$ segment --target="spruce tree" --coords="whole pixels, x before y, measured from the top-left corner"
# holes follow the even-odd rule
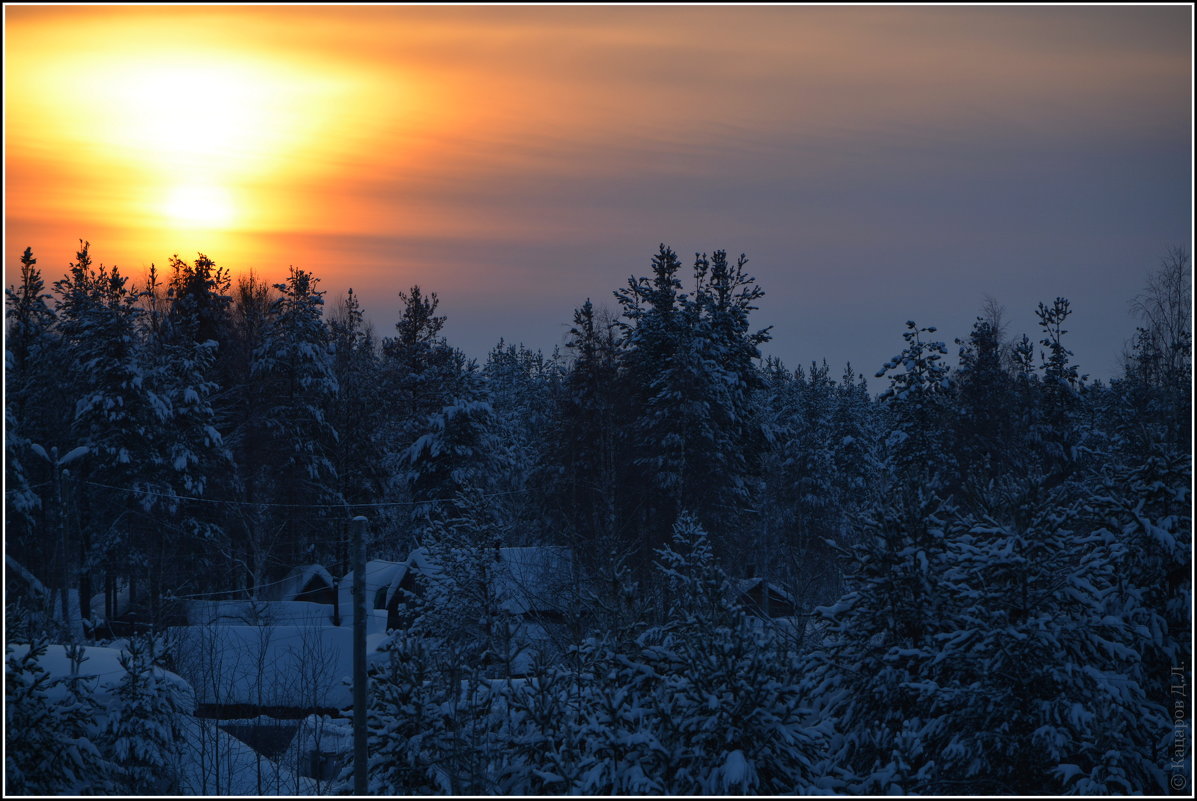
[[[100,741],[118,766],[116,781],[123,792],[138,795],[160,795],[177,793],[179,789],[181,752],[183,741],[182,716],[191,713],[193,700],[178,686],[170,682],[154,664],[156,646],[147,638],[133,637],[121,653],[120,662],[124,674],[115,689],[114,704],[107,710],[107,722]]]
[[[602,324],[589,298],[575,313],[566,346],[574,357],[565,376],[561,399],[552,426],[552,458],[558,472],[551,494],[553,507],[572,536],[579,557],[592,564],[608,559],[617,546],[617,466],[619,462],[617,420],[619,398],[616,343],[612,326]]]
[[[890,430],[885,442],[889,463],[899,481],[910,489],[943,490],[953,474],[949,437],[950,431],[944,429],[943,422],[947,416],[951,385],[949,370],[943,359],[947,351],[942,341],[924,340],[924,335],[934,334],[937,329],[933,326],[919,328],[913,321],[908,321],[903,335],[906,345],[903,351],[884,365],[876,374],[878,378],[889,375],[891,385],[879,396],[890,412]]]
[[[1005,371],[1002,346],[998,332],[990,322],[978,317],[967,340],[956,342],[960,346],[959,363],[954,382],[956,394],[953,441],[955,445],[955,459],[961,471],[965,492],[974,494],[982,490],[991,481],[1008,473],[1012,469],[1011,459],[1017,447],[1015,436],[1015,393],[1012,377]]]
[[[253,355],[253,374],[268,399],[264,417],[269,461],[267,479],[271,501],[278,504],[327,504],[342,501],[337,492],[337,477],[330,453],[339,436],[325,413],[339,388],[333,369],[333,355],[322,313],[324,292],[317,289],[318,279],[309,272],[292,267],[285,282],[274,286],[280,294],[271,305],[261,343]],[[309,545],[320,539],[327,539],[328,525],[308,511],[284,506],[276,509],[278,524],[288,532],[288,540],[275,556],[280,570],[297,563]]]

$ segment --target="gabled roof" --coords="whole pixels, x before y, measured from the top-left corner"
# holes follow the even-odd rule
[[[733,585],[737,593],[737,601],[751,614],[777,618],[796,614],[797,604],[794,596],[781,587],[761,577],[734,580]]]
[[[295,567],[280,581],[263,588],[262,597],[270,600],[283,601],[294,601],[305,589],[313,578],[318,578],[328,587],[335,585],[332,575],[324,566],[317,564],[309,564]]]
[[[400,576],[407,568],[407,562],[396,562],[384,560],[369,560],[366,564],[364,573],[365,577],[366,600],[368,608],[373,608],[374,597],[379,589],[391,587],[396,577],[397,572]],[[340,606],[343,614],[352,609],[353,587],[356,580],[355,572],[351,570],[340,580],[338,594]]]
[[[763,584],[765,584],[771,596],[779,598],[792,604],[796,603],[794,597],[786,590],[771,582],[768,582],[762,577],[751,578],[735,580],[734,585],[740,595],[745,595],[755,590]]]
[[[567,611],[569,594],[575,580],[572,550],[562,546],[532,546],[528,547],[502,547],[497,549],[493,574],[496,594],[501,599],[503,608],[514,615],[532,612],[562,612]],[[441,571],[426,548],[421,547],[412,551],[401,569],[393,574],[387,597],[388,606],[404,578],[411,572],[417,572],[434,579]]]

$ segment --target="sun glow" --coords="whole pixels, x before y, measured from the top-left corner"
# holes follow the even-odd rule
[[[187,227],[217,229],[224,229],[230,227],[238,216],[230,192],[221,187],[209,184],[181,184],[170,191],[163,209],[170,221]]]
[[[97,91],[103,91],[108,111],[93,134],[117,151],[136,152],[138,158],[164,171],[202,173],[210,179],[254,176],[274,172],[291,151],[306,144],[318,130],[319,118],[308,103],[320,99],[321,87],[301,74],[289,74],[285,67],[242,59],[238,61],[216,58],[217,64],[198,63],[151,66],[141,60],[114,65],[95,78]]]
[[[134,48],[93,41],[58,58],[9,57],[30,79],[5,85],[16,94],[9,101],[9,150],[22,153],[24,162],[61,175],[81,190],[41,200],[45,213],[68,219],[87,219],[169,233],[270,230],[292,227],[314,216],[305,206],[311,195],[282,188],[313,180],[317,170],[327,169],[328,161],[309,155],[327,150],[343,121],[328,109],[359,108],[361,81],[331,66],[318,70],[287,53],[268,51],[253,53],[197,42],[186,51],[157,44]],[[31,169],[27,184],[40,179]],[[21,122],[13,126],[14,111]]]

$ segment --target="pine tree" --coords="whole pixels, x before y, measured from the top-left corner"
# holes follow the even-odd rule
[[[431,652],[433,646],[419,638],[392,637],[380,649],[387,659],[382,665],[371,669],[368,702],[368,762],[369,790],[372,795],[417,795],[453,792],[453,783],[442,756],[449,748],[445,727],[445,711],[455,699],[454,688],[446,683]],[[347,786],[353,769],[347,769],[343,781]]]
[[[396,324],[396,336],[382,340],[383,362],[393,415],[405,424],[416,423],[445,405],[462,390],[453,380],[461,369],[461,358],[446,342],[441,333],[446,321],[446,316],[435,314],[440,301],[435,292],[425,295],[417,284],[408,293],[400,292],[399,297],[404,305],[400,320]],[[400,447],[410,444],[408,439]]]
[[[374,434],[382,424],[382,397],[378,390],[379,368],[373,331],[366,320],[357,295],[350,288],[328,320],[333,355],[333,368],[337,389],[331,404],[330,419],[339,435],[333,446],[332,452],[341,494],[348,502],[368,503],[382,496],[384,478],[382,468],[383,448]]]
[[[176,336],[186,336],[196,343],[213,342],[223,344],[229,339],[231,321],[229,316],[231,277],[226,268],[217,266],[213,260],[200,252],[192,264],[188,264],[175,255],[170,262],[172,273],[167,291],[170,302],[167,318],[176,330]]]
[[[412,520],[417,529],[426,527],[433,511],[438,508],[450,517],[458,516],[457,493],[470,489],[493,491],[493,477],[502,471],[502,456],[494,430],[494,413],[491,404],[484,400],[465,400],[447,406],[426,418],[423,431],[403,456],[405,469],[403,478],[415,503],[412,509]]]
[[[43,440],[62,419],[63,414],[55,414],[61,407],[61,400],[56,404],[55,377],[50,371],[56,340],[53,329],[56,322],[55,314],[47,302],[52,296],[45,291],[45,285],[30,248],[26,248],[21,259],[21,284],[5,290],[6,352],[12,354],[11,363],[6,363],[6,407],[12,409],[18,418],[27,421],[33,436]]]
[[[678,360],[681,306],[687,299],[678,296],[682,285],[677,275],[681,265],[674,252],[662,244],[652,263],[652,278],[629,278],[628,287],[615,293],[625,319],[618,322],[622,335],[620,346],[620,374],[625,390],[620,416],[621,427],[627,431],[619,472],[622,476],[626,510],[630,519],[624,523],[642,556],[649,554],[656,543],[662,539],[679,510],[676,487],[680,482],[677,460],[685,440],[675,435],[666,443],[672,428],[670,398],[661,395],[662,374]],[[672,494],[661,484],[672,484]],[[655,431],[653,426],[663,426],[667,430]]]
[[[69,450],[70,433],[63,430],[62,421],[70,418],[73,404],[58,372],[62,359],[58,354],[59,340],[54,331],[55,317],[47,302],[50,298],[31,250],[27,247],[21,259],[21,283],[5,290],[5,475],[6,485],[5,526],[7,551],[39,574],[49,575],[51,554],[47,553],[44,532],[48,530],[53,509],[47,486],[51,478],[45,460],[35,456],[34,445],[43,451],[58,446]]]
[[[1039,342],[1046,350],[1041,353],[1042,367],[1041,404],[1043,417],[1040,423],[1039,439],[1041,443],[1045,468],[1049,473],[1058,473],[1069,470],[1078,457],[1079,433],[1076,418],[1080,402],[1081,379],[1076,365],[1070,363],[1072,352],[1063,345],[1063,337],[1068,331],[1062,327],[1071,312],[1069,300],[1058,296],[1050,307],[1040,302],[1036,313],[1044,336]]]
[[[1108,467],[1093,490],[1090,511],[1101,530],[1107,531],[1117,544],[1114,573],[1118,576],[1111,613],[1125,618],[1142,636],[1140,669],[1135,676],[1152,699],[1166,699],[1171,693],[1172,668],[1184,665],[1191,650],[1192,542],[1191,464],[1185,455],[1156,455],[1136,464]]]
[[[147,359],[139,329],[141,292],[131,287],[117,268],[93,267],[88,244],[84,242],[66,276],[55,283],[58,319],[75,407],[71,424],[72,444],[88,449],[71,471],[77,480],[70,489],[78,516],[62,531],[75,534],[66,554],[68,581],[78,589],[84,618],[90,617],[89,603],[94,575],[109,553],[124,551],[122,567],[127,577],[155,578],[143,571],[149,564],[153,543],[136,521],[139,515],[153,508],[158,499],[156,481],[164,462],[163,436],[168,433],[172,410],[154,366]]]
[[[229,278],[226,270],[201,253],[192,266],[173,256],[165,308],[145,314],[145,318],[161,318],[145,332],[147,373],[153,376],[153,384],[169,410],[169,419],[156,434],[162,467],[153,480],[156,502],[151,508],[159,534],[157,544],[158,583],[168,588],[178,587],[188,577],[224,571],[213,557],[211,544],[224,538],[223,528],[207,508],[198,509],[180,498],[211,495],[231,466],[231,454],[219,429],[217,405],[220,349],[228,347],[231,336]],[[153,271],[147,293],[153,298]],[[185,569],[178,557],[188,556]]]
[[[937,721],[921,740],[936,765],[917,791],[939,793],[965,785],[975,792],[1012,794],[1137,794],[1163,791],[1163,777],[1155,751],[1168,726],[1161,706],[1146,694],[1136,672],[1140,636],[1129,618],[1115,611],[1119,542],[1107,532],[1089,527],[1083,512],[1056,492],[1025,511],[1022,522],[960,519],[951,538],[954,560],[949,627],[937,636],[939,650],[917,685],[926,717]]]
[[[404,501],[421,500],[411,482],[412,449],[420,438],[437,428],[436,418],[445,408],[456,409],[480,399],[481,390],[474,365],[459,351],[451,347],[441,334],[446,318],[435,313],[440,302],[436,293],[426,294],[417,285],[398,295],[404,305],[396,330],[398,336],[382,339],[380,366],[380,385],[382,424],[376,435],[384,452],[383,465],[392,478],[389,488],[393,498]],[[395,544],[402,549],[415,547],[427,509],[417,504],[410,517],[417,529],[407,541]],[[454,489],[449,487],[448,496],[426,495],[422,497],[451,497]],[[403,528],[411,527],[401,522]]]
[[[733,265],[729,262],[726,251],[716,250],[709,259],[709,279],[699,284],[695,302],[706,317],[714,360],[724,372],[722,387],[716,384],[717,395],[722,407],[720,414],[721,446],[712,456],[722,476],[715,474],[708,477],[709,485],[721,489],[721,515],[709,514],[711,525],[719,525],[726,530],[736,527],[737,516],[732,507],[746,505],[758,487],[761,455],[766,446],[763,430],[754,412],[753,396],[762,385],[758,365],[761,355],[759,347],[771,338],[768,328],[752,331],[748,319],[765,292],[746,271],[747,258],[742,253]],[[706,272],[706,254],[696,257],[696,273]]]
[[[880,483],[878,477],[882,467],[881,458],[878,451],[877,416],[864,375],[856,373],[848,363],[841,378],[832,421],[834,434],[832,438],[834,463],[833,481],[842,505],[842,514],[846,517],[855,512],[872,507],[877,500],[876,493]]]
[[[234,512],[224,519],[224,537],[218,545],[220,559],[236,585],[246,584],[250,593],[263,578],[278,524],[269,518],[264,507],[247,505],[272,502],[273,496],[273,467],[276,463],[271,411],[278,399],[272,395],[272,382],[261,379],[257,356],[267,346],[266,333],[278,291],[251,272],[240,277],[233,291],[233,301],[230,311],[230,336],[227,345],[219,350],[218,374],[221,390],[213,405],[220,421],[219,430],[232,455],[232,470],[216,479],[215,494],[240,501]]]
[[[708,525],[714,525],[730,539],[752,490],[758,454],[765,443],[762,431],[747,408],[760,381],[752,361],[760,356],[756,345],[768,339],[767,331],[748,332],[747,317],[762,293],[745,271],[743,256],[733,268],[719,250],[713,260],[701,255],[694,262],[695,293],[681,293],[680,263],[673,251],[662,244],[653,261],[653,277],[629,280],[628,287],[616,293],[626,321],[621,323],[621,377],[627,388],[626,425],[632,482],[628,496],[632,508],[638,510],[631,525],[649,549],[663,540],[681,508],[689,508]]]
[[[496,490],[505,494],[496,499],[518,540],[509,544],[524,545],[547,541],[558,534],[556,527],[544,527],[545,502],[542,488],[551,481],[549,474],[549,430],[552,424],[552,403],[560,393],[561,369],[559,362],[521,346],[513,346],[501,341],[489,354],[481,372],[495,416],[496,432],[505,470],[495,478]]]
[[[384,650],[390,652],[387,665],[375,673],[372,685],[371,744],[370,780],[376,792],[407,793],[430,789],[449,794],[493,793],[493,766],[497,720],[493,714],[490,676],[511,677],[519,619],[505,607],[497,554],[501,533],[490,502],[477,489],[459,492],[452,512],[442,511],[430,526],[420,553],[422,568],[416,579],[418,591],[405,597],[405,611],[414,621],[408,630],[394,633]]]

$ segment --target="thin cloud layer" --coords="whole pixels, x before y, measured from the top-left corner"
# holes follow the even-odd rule
[[[547,349],[559,342],[572,309],[588,296],[604,300],[665,241],[683,253],[720,248],[746,252],[767,295],[759,322],[776,326],[770,350],[791,364],[823,357],[870,372],[900,347],[901,324],[911,316],[962,337],[986,291],[1011,307],[1016,328],[1033,334],[1033,303],[1064,293],[1075,300],[1074,345],[1083,368],[1108,376],[1131,325],[1124,305],[1167,246],[1191,240],[1191,13],[1187,8],[439,7],[11,7],[6,8],[7,215],[6,276],[27,244],[49,275],[66,265],[78,237],[91,238],[97,258],[137,269],[198,248],[231,267],[278,275],[291,263],[314,269],[334,294],[352,285],[384,333],[397,316],[396,291],[418,282],[442,295],[453,341],[478,356],[501,336]],[[139,96],[129,88],[154,71],[173,70],[180,97],[151,84]],[[204,77],[222,69],[232,77],[209,92]],[[204,198],[229,198],[222,209],[202,209]]]

